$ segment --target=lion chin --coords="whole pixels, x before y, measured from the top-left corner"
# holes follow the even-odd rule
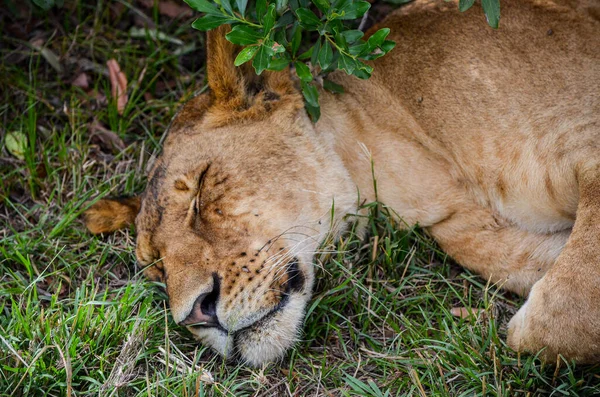
[[[300,338],[305,309],[309,294],[291,294],[282,304],[251,325],[233,332],[221,327],[215,327],[189,326],[188,328],[195,338],[205,345],[211,347],[228,361],[238,361],[243,364],[255,367],[259,367],[267,363],[282,359],[286,353]]]

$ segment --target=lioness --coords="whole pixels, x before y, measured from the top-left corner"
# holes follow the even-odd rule
[[[345,215],[358,212],[359,200],[375,200],[371,159],[378,188],[378,200],[393,208],[407,225],[419,224],[460,264],[529,299],[508,324],[508,342],[515,350],[535,352],[545,347],[541,357],[552,360],[559,353],[583,363],[600,359],[600,185],[600,23],[589,16],[549,1],[502,0],[502,28],[492,31],[474,10],[461,15],[455,2],[420,1],[399,10],[379,25],[390,27],[397,47],[387,56],[373,62],[374,75],[365,82],[336,71],[328,77],[347,89],[341,96],[321,91],[322,118],[314,125],[305,113],[301,94],[289,71],[256,75],[233,64],[237,49],[223,38],[223,30],[208,35],[208,92],[189,101],[174,119],[162,153],[150,173],[148,187],[140,199],[98,201],[86,214],[88,228],[95,233],[112,231],[134,221],[137,229],[137,258],[148,277],[165,282],[173,319],[224,356],[235,355],[254,367],[283,356],[297,338],[314,279],[313,254],[328,233],[343,234],[348,221]]]

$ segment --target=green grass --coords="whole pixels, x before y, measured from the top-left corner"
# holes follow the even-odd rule
[[[558,367],[542,364],[532,356],[519,357],[505,345],[506,324],[523,301],[492,286],[453,263],[419,229],[398,232],[385,207],[370,204],[369,233],[363,240],[351,233],[326,250],[334,253],[317,258],[319,269],[316,293],[310,305],[302,340],[285,360],[258,370],[228,364],[193,340],[187,330],[172,323],[162,286],[145,281],[135,264],[133,231],[123,231],[107,237],[89,236],[78,217],[92,199],[110,195],[138,193],[144,189],[146,164],[159,148],[160,139],[178,105],[203,86],[203,38],[189,28],[190,18],[170,19],[137,3],[117,2],[76,3],[49,14],[34,13],[26,6],[4,7],[0,12],[0,115],[2,135],[0,149],[0,394],[27,396],[95,395],[158,396],[431,396],[591,396],[600,394],[600,367],[577,367],[562,361]],[[110,98],[109,78],[102,73],[106,60],[116,58],[133,86],[126,112],[119,117],[114,103],[97,100],[98,93]],[[136,20],[154,24],[158,30],[185,43],[181,45],[150,38],[130,38],[129,30]],[[121,153],[95,138],[91,126],[95,120],[118,135],[128,146]],[[29,143],[23,161],[11,156],[4,145],[7,132],[23,131]],[[38,37],[58,58],[63,69],[59,73],[29,43]],[[90,94],[70,82],[84,70],[90,77]],[[460,319],[449,312],[454,307],[474,308],[473,315]]]

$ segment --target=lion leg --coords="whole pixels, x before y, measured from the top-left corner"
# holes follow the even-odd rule
[[[542,349],[541,358],[554,363],[558,354],[582,363],[597,362],[600,358],[600,266],[599,262],[600,255],[600,165],[579,173],[578,177],[580,197],[573,231],[564,249],[551,269],[533,288],[527,302],[517,313],[509,323],[508,338],[509,345],[516,350],[536,353]]]
[[[428,228],[429,233],[434,237],[443,250],[463,266],[475,272],[506,289],[524,296],[528,294],[534,284],[552,267],[568,239],[570,230],[549,234],[536,233],[524,230],[495,216],[492,210],[475,204],[464,203],[460,210],[445,220]]]

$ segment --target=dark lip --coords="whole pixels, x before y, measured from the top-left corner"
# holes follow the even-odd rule
[[[225,328],[219,324],[215,323],[209,323],[211,324],[191,325],[187,327],[197,330],[208,329],[212,328],[229,335],[229,331]]]

